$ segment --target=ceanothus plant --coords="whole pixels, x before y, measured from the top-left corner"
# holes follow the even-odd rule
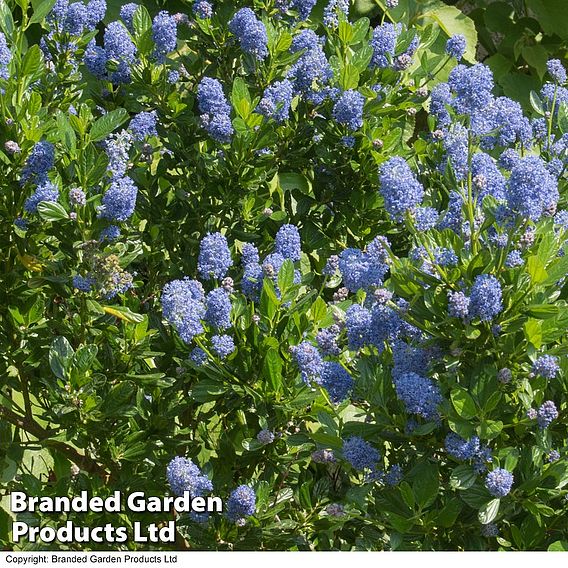
[[[353,3],[342,0],[237,3],[201,0],[166,2],[115,3],[102,0],[0,1],[0,101],[3,168],[0,239],[3,251],[0,320],[0,471],[6,492],[20,489],[31,495],[73,495],[82,489],[105,498],[116,490],[160,495],[221,496],[224,513],[176,515],[177,548],[219,550],[560,550],[568,540],[567,241],[568,87],[563,63],[551,59],[542,89],[530,93],[530,109],[496,91],[490,67],[473,61],[474,46],[464,17],[441,28],[403,2],[378,2],[376,18],[357,17]],[[66,516],[81,525],[117,523],[111,514]],[[0,541],[9,549],[11,514],[0,508]],[[129,515],[123,523],[172,520],[142,513]],[[35,514],[37,524],[58,524],[62,517]],[[463,31],[448,38],[442,28]]]

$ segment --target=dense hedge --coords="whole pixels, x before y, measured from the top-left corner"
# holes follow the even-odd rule
[[[563,62],[547,56],[565,53],[564,37],[534,1],[525,3],[531,20],[542,21],[545,61],[534,65],[528,50],[520,51],[533,70],[487,36],[503,3],[491,3],[482,17],[439,2],[362,2],[298,0],[248,3],[170,2],[117,5],[103,1],[0,0],[1,209],[2,283],[0,287],[0,473],[3,485],[0,540],[10,548],[12,521],[57,527],[69,520],[83,526],[177,521],[177,548],[296,550],[568,550],[567,237],[568,90]],[[84,490],[103,497],[114,493],[218,495],[226,502],[223,514],[30,514],[24,517],[9,512],[9,492],[19,490],[35,496],[75,495]],[[136,544],[27,543],[15,547],[29,549],[136,548]],[[487,64],[475,62],[478,32],[488,56]],[[506,83],[502,58],[508,60],[518,80]],[[511,26],[518,26],[518,11],[508,11]]]

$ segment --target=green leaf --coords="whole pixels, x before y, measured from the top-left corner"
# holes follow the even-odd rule
[[[298,188],[303,194],[310,195],[312,192],[311,185],[307,178],[301,174],[292,172],[279,172],[278,177],[278,185],[285,191],[291,191]]]
[[[439,511],[436,517],[436,520],[439,525],[443,527],[452,527],[462,509],[462,506],[459,500],[453,499],[447,503],[441,511]]]
[[[362,17],[357,20],[353,25],[353,31],[352,36],[350,42],[351,45],[355,45],[360,42],[364,40],[369,30],[370,22],[368,18]]]
[[[568,541],[565,541],[559,540],[550,544],[547,550],[550,551],[568,551]]]
[[[450,397],[454,407],[459,416],[466,419],[470,419],[476,417],[478,413],[476,405],[473,399],[469,393],[463,389],[459,388],[456,388],[452,390]]]
[[[278,274],[278,286],[280,290],[282,298],[284,297],[289,289],[294,285],[294,277],[295,271],[293,262],[289,259],[286,259],[282,265]]]
[[[68,214],[60,203],[43,201],[38,204],[37,209],[40,216],[43,220],[52,222],[61,220],[68,219]]]
[[[360,73],[354,65],[348,64],[341,69],[340,78],[340,84],[341,88],[345,90],[356,89],[359,83]]]
[[[526,0],[526,5],[536,16],[543,30],[550,35],[556,35],[564,39],[568,39],[568,26],[565,25],[568,20],[568,6],[565,0]]]
[[[422,464],[415,473],[415,478],[413,484],[413,490],[416,501],[423,510],[434,502],[439,491],[439,475],[437,466],[433,464]]]
[[[5,0],[0,0],[0,27],[4,33],[9,38],[11,38],[13,33],[14,27],[14,22],[11,10],[8,6]]]
[[[327,305],[325,301],[320,297],[318,297],[311,306],[310,311],[310,318],[313,322],[317,324],[325,318],[327,314]]]
[[[22,60],[20,71],[21,76],[29,78],[33,80],[41,67],[42,67],[43,55],[38,45],[32,45],[27,51]]]
[[[236,77],[233,83],[231,97],[232,102],[236,109],[238,107],[241,101],[246,101],[250,107],[251,103],[251,98],[248,87],[246,83],[241,77]]]
[[[434,3],[435,9],[427,12],[422,15],[422,19],[431,19],[438,23],[447,36],[450,37],[456,34],[461,34],[465,36],[467,44],[466,51],[463,58],[470,63],[476,63],[477,32],[474,21],[466,16],[457,7]]]
[[[267,352],[264,361],[264,375],[267,377],[274,392],[280,392],[282,387],[282,362],[278,350],[274,348],[270,348]]]
[[[531,316],[537,319],[546,319],[554,317],[559,313],[559,306],[551,304],[535,304],[527,306],[526,311],[527,315]]]
[[[50,346],[49,355],[49,361],[52,372],[60,379],[64,379],[71,364],[72,358],[74,355],[74,351],[68,340],[64,337],[60,336],[55,339]]]
[[[479,429],[481,438],[490,440],[496,438],[501,432],[503,428],[503,421],[484,420],[481,424]]]
[[[450,476],[450,486],[455,489],[464,490],[468,489],[473,486],[477,478],[477,476],[472,466],[463,464],[456,467],[452,472]]]
[[[51,10],[55,4],[56,0],[32,0],[33,14],[29,21],[29,25],[41,22],[45,17]]]
[[[347,45],[350,43],[353,36],[353,30],[351,24],[345,20],[340,20],[338,29],[339,37],[343,44]]]
[[[528,342],[532,344],[536,349],[540,349],[542,342],[542,320],[530,319],[525,323],[524,328],[525,336]]]
[[[530,276],[533,283],[538,284],[544,282],[547,278],[548,275],[546,271],[543,263],[538,256],[534,255],[528,258],[527,263],[527,271]]]
[[[76,135],[67,117],[62,111],[57,113],[57,124],[60,137],[66,147],[70,152],[74,153],[76,148]]]
[[[128,118],[129,116],[126,110],[122,108],[119,108],[109,112],[95,121],[90,131],[90,139],[94,142],[102,140],[124,123]]]
[[[152,20],[146,7],[140,4],[136,9],[133,15],[132,23],[136,37],[140,37],[144,35],[147,31],[151,29],[152,25]]]
[[[532,91],[531,89],[529,98],[531,106],[536,113],[542,116],[544,116],[545,112],[542,102],[538,94],[533,90]]]
[[[498,513],[500,504],[500,499],[493,499],[479,509],[478,516],[479,522],[484,525],[491,523],[496,517]]]
[[[137,388],[131,381],[124,381],[112,387],[103,402],[100,409],[102,413],[108,417],[122,418],[127,410],[133,406],[134,400],[136,394]]]
[[[366,70],[371,60],[373,54],[373,50],[371,46],[367,44],[365,44],[354,54],[351,60],[351,64],[361,73]]]
[[[410,486],[406,481],[402,481],[399,486],[399,490],[404,501],[410,509],[413,509],[415,505],[415,501],[413,492]]]
[[[98,349],[96,345],[87,345],[79,348],[73,356],[73,364],[80,372],[84,372],[88,371],[91,367],[96,358],[97,352],[98,354]]]
[[[104,306],[103,308],[104,312],[120,319],[129,323],[139,323],[143,321],[146,316],[136,313],[132,312],[128,307],[118,306]]]

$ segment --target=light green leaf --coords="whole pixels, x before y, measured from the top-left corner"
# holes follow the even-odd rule
[[[124,108],[119,108],[109,112],[95,121],[90,131],[90,139],[94,142],[102,140],[105,138],[120,126],[130,117]]]

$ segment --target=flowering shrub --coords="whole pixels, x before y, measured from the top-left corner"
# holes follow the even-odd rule
[[[3,248],[0,472],[8,491],[22,490],[31,495],[71,495],[85,489],[104,498],[117,490],[159,495],[221,496],[224,513],[164,514],[161,523],[176,517],[177,548],[223,549],[410,550],[566,549],[568,545],[567,240],[568,87],[563,63],[551,59],[543,87],[530,93],[531,113],[496,90],[490,67],[472,60],[471,29],[451,35],[424,15],[411,25],[394,2],[384,2],[377,21],[355,17],[343,0],[252,3],[189,1],[179,14],[125,3],[113,18],[103,0],[9,2],[0,1],[0,92],[4,173],[0,203],[5,221],[0,229]],[[0,540],[10,547],[11,513],[0,509]],[[111,514],[90,513],[79,518],[82,525],[117,523]],[[156,513],[133,513],[120,522],[156,522]],[[59,515],[35,513],[34,523],[58,525]]]

